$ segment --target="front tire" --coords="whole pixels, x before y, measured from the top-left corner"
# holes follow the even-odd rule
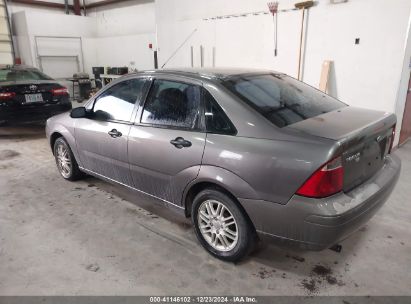
[[[254,229],[243,211],[232,198],[220,191],[215,189],[207,189],[200,192],[194,199],[192,207],[192,219],[197,237],[204,248],[214,256],[222,260],[233,262],[239,261],[248,255],[254,246],[256,238]]]
[[[59,137],[54,144],[54,154],[56,162],[57,167],[62,177],[67,180],[74,181],[80,179],[83,175],[79,168],[75,158],[67,142],[63,137]]]

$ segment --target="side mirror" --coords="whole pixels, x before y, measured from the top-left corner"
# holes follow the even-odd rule
[[[70,115],[71,118],[84,118],[88,116],[87,109],[84,107],[79,107],[72,109]]]

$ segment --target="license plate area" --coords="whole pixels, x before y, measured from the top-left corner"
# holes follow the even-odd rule
[[[39,94],[26,94],[25,97],[25,102],[28,103],[39,103],[43,102],[43,98],[41,93],[37,93]]]
[[[392,129],[391,129],[380,133],[380,134],[371,136],[365,139],[358,145],[343,153],[344,181],[344,191],[348,191],[362,183],[373,175],[383,166],[387,152],[388,152],[389,136],[391,135]]]

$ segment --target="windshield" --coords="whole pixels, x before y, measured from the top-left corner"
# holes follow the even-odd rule
[[[345,104],[312,87],[285,75],[267,74],[261,75],[248,75],[236,76],[223,81],[223,85],[233,93],[254,108],[274,124],[279,127],[284,127],[291,124],[335,110],[346,106]]]
[[[52,78],[37,70],[33,69],[29,69],[25,70],[21,69],[0,69],[0,82],[19,81],[43,80],[52,80]]]

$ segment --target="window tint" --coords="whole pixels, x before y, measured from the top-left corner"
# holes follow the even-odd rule
[[[144,83],[144,79],[131,79],[119,83],[108,89],[101,95],[98,98],[95,102],[93,110],[97,119],[106,120],[110,120],[129,121],[136,101],[143,88]]]
[[[206,124],[207,132],[221,134],[233,135],[237,132],[231,122],[217,103],[213,97],[208,91],[204,90],[205,110],[205,120]]]
[[[196,129],[199,117],[199,112],[201,96],[201,91],[199,86],[171,81],[161,80],[155,80],[145,104],[141,120],[142,123],[147,123],[157,125],[177,127],[192,129]]]
[[[232,92],[253,107],[278,127],[282,127],[313,117],[344,107],[345,104],[307,85],[288,76],[283,75],[266,74],[262,75],[240,76],[226,80],[223,84]]]

